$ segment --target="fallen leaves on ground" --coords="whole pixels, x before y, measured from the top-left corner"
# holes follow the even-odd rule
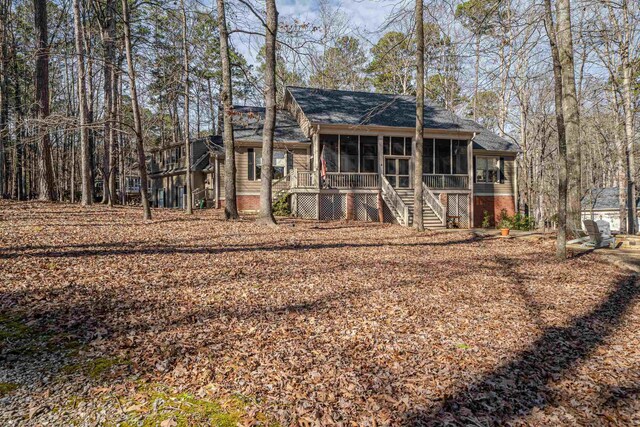
[[[285,219],[275,228],[257,226],[250,218],[237,222],[224,222],[220,212],[205,209],[190,216],[178,211],[155,210],[153,221],[143,222],[138,208],[77,207],[68,204],[20,203],[0,201],[0,383],[11,384],[0,398],[0,423],[7,425],[142,423],[153,419],[162,425],[202,422],[180,416],[186,406],[209,402],[197,417],[214,407],[234,415],[240,425],[351,426],[467,424],[560,425],[640,425],[640,312],[636,280],[590,253],[561,263],[555,260],[552,240],[480,239],[470,232],[420,233],[398,226],[360,223],[322,223]],[[159,384],[167,397],[158,402],[148,389]]]

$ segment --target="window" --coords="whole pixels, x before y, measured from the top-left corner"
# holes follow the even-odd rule
[[[248,155],[248,172],[247,176],[249,181],[260,180],[262,167],[262,150],[258,148],[258,149],[249,148],[247,153]],[[273,174],[272,179],[279,179],[286,175],[288,167],[288,164],[292,164],[292,158],[289,160],[290,154],[283,150],[273,150],[273,161],[272,165],[273,169]]]
[[[412,138],[398,137],[384,137],[383,142],[383,155],[404,156],[411,156],[412,148]]]
[[[346,135],[340,135],[340,172],[358,172],[358,136]]]
[[[435,174],[451,174],[451,140],[447,139],[435,139]]]
[[[461,140],[452,140],[452,147],[453,151],[452,153],[453,163],[452,168],[453,166],[452,174],[467,174],[468,172],[467,145],[467,141]]]
[[[434,153],[434,139],[423,139],[423,174],[434,174],[434,161],[433,157]]]
[[[285,151],[278,150],[274,150],[273,155],[273,179],[279,179],[285,176],[286,172],[287,160],[287,156]]]
[[[378,172],[378,153],[377,136],[360,136],[360,172],[365,173],[374,173]]]
[[[475,177],[477,183],[495,183],[499,182],[500,169],[499,166],[499,158],[495,157],[476,157],[476,168]]]
[[[261,179],[262,159],[262,154],[261,149],[256,149],[255,152],[255,177],[256,181]]]

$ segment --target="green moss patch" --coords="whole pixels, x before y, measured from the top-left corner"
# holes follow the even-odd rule
[[[129,364],[127,360],[119,358],[95,358],[97,359],[92,359],[79,364],[72,364],[65,366],[61,371],[66,374],[84,373],[92,379],[95,380],[99,379],[116,367],[121,366],[125,366]]]
[[[4,316],[6,315],[0,315],[0,340],[16,340],[28,338],[32,332],[31,328],[19,320],[14,317]]]
[[[19,386],[18,384],[6,382],[0,382],[0,397],[3,397],[9,394],[18,388]]]
[[[223,406],[217,402],[199,398],[187,393],[175,393],[165,387],[148,388],[144,393],[137,392],[139,399],[135,401],[128,401],[124,406],[128,417],[120,426],[157,426],[161,425],[178,427],[199,426],[236,427],[241,419],[242,414],[239,408]]]

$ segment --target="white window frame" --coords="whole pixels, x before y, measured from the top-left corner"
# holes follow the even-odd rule
[[[262,148],[254,148],[253,151],[254,160],[253,165],[254,170],[253,171],[253,177],[254,177],[253,181],[261,181],[261,177],[259,178],[257,177],[258,163],[258,159],[260,159],[260,170],[262,167]],[[285,161],[284,170],[284,176],[289,172],[288,168],[287,155],[290,150],[284,149],[273,149],[274,159],[276,152],[280,152],[284,154],[284,163]]]

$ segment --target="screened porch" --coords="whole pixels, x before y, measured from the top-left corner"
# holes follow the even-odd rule
[[[291,179],[291,186],[295,188],[308,189],[376,189],[381,187],[381,174],[395,188],[404,188],[409,189],[413,187],[413,146],[411,137],[367,135],[335,135],[321,134],[319,138],[321,163],[324,167],[325,173],[308,170],[294,170]],[[470,156],[469,141],[456,139],[432,138],[424,138],[423,143],[423,182],[427,187],[437,190],[466,190],[470,188],[470,179],[469,160]]]

